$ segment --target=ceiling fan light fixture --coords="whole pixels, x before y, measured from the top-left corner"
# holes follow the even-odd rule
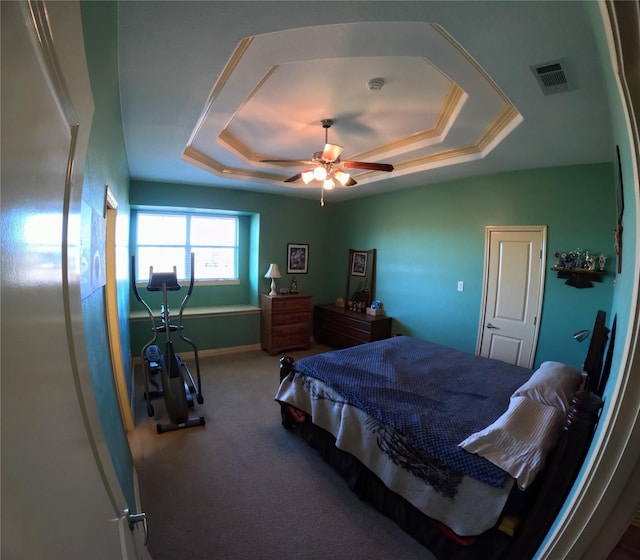
[[[301,173],[301,177],[304,183],[308,184],[315,179],[313,170],[306,170]]]
[[[324,166],[321,165],[316,167],[313,171],[313,175],[316,180],[320,181],[324,181],[327,176],[327,171]]]
[[[324,206],[324,190],[330,190],[336,187],[336,182],[343,187],[349,187],[357,185],[357,181],[352,178],[350,174],[342,170],[342,168],[390,172],[394,169],[392,164],[355,161],[343,161],[339,158],[344,148],[336,144],[329,144],[328,139],[328,130],[333,124],[333,119],[324,119],[320,122],[325,130],[325,146],[322,152],[314,152],[312,161],[300,160],[260,160],[264,163],[293,163],[314,164],[315,168],[307,169],[284,180],[287,184],[301,179],[307,185],[315,180],[321,183],[321,205]],[[367,84],[372,86],[372,89],[380,89],[385,82],[382,78],[371,79]]]
[[[333,174],[333,176],[342,186],[346,186],[350,179],[350,174],[344,172],[340,170],[335,170]]]

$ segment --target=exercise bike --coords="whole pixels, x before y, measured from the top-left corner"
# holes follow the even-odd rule
[[[148,416],[153,417],[155,412],[151,399],[163,397],[170,423],[165,424],[157,423],[156,428],[159,434],[169,431],[205,425],[204,416],[189,417],[188,409],[194,407],[193,398],[194,393],[198,404],[204,403],[201,388],[201,379],[197,347],[192,340],[183,335],[182,317],[184,309],[192,293],[194,282],[194,254],[191,253],[191,275],[189,287],[180,307],[178,317],[178,325],[171,323],[170,309],[168,302],[168,292],[181,290],[175,265],[172,272],[155,272],[150,268],[147,290],[153,292],[161,291],[164,296],[158,324],[151,308],[142,298],[136,286],[135,271],[135,256],[131,256],[131,279],[133,291],[138,301],[147,309],[152,325],[153,338],[143,346],[141,353],[145,370],[145,395]],[[190,370],[186,363],[175,353],[171,336],[176,331],[181,339],[193,348],[197,375],[197,385]],[[161,332],[165,335],[164,353],[156,342]],[[150,390],[150,385],[154,385],[154,390]]]

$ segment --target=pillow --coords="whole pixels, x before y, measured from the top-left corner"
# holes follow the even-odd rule
[[[569,400],[572,394],[578,390],[582,381],[582,376],[580,372],[571,366],[558,362],[548,361],[543,363],[533,374],[528,381],[513,393],[512,397],[525,397],[545,405],[556,407],[565,414],[569,407]]]
[[[508,410],[493,423],[486,428],[473,434],[460,443],[459,447],[483,457],[515,478],[518,485],[523,490],[529,486],[544,466],[547,454],[553,449],[563,428],[565,417],[556,407],[545,405],[525,397],[512,397]]]

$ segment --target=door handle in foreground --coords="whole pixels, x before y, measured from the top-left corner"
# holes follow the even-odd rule
[[[492,329],[499,329],[499,327],[496,327],[491,324],[492,323],[487,323],[487,328]]]
[[[144,536],[144,545],[146,546],[148,542],[148,527],[146,515],[145,513],[132,514],[127,507],[124,511],[130,530],[133,531],[136,523],[142,522],[143,526]]]

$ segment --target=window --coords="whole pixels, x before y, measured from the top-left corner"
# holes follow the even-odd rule
[[[136,265],[136,279],[140,281],[148,281],[150,265],[157,271],[170,271],[176,266],[178,279],[187,281],[190,277],[191,253],[194,253],[194,276],[196,281],[238,280],[238,217],[190,213],[186,214],[149,212],[137,212]]]

